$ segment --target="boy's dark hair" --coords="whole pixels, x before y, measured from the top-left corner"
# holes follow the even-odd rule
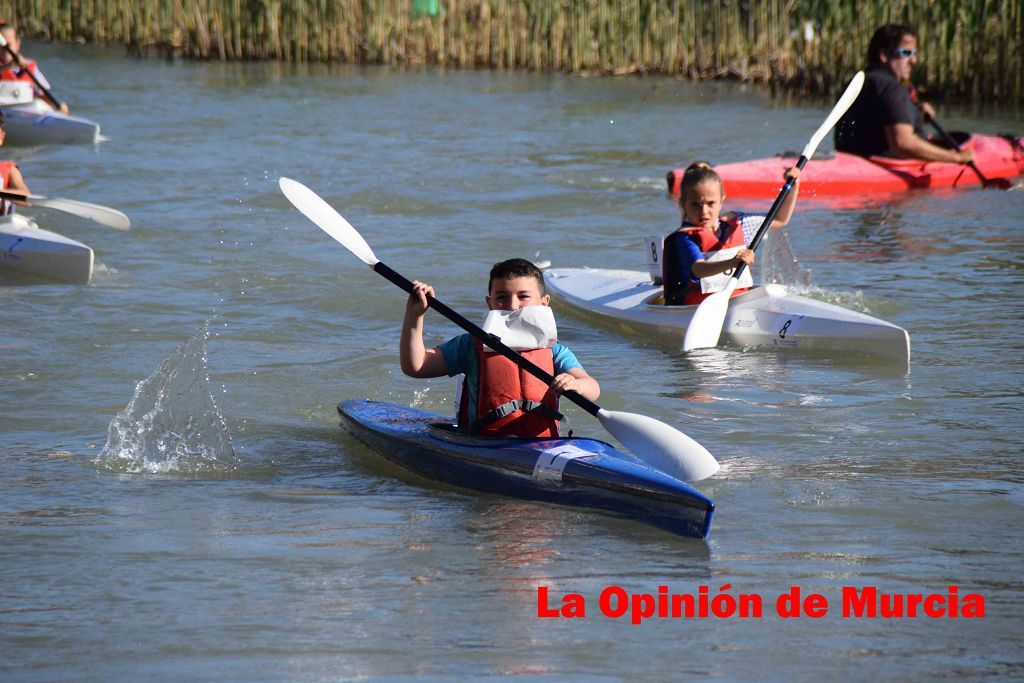
[[[712,181],[717,182],[724,192],[724,185],[720,176],[705,162],[698,161],[691,164],[686,168],[680,183],[680,195],[679,200],[681,204],[685,201],[688,190],[705,181]]]
[[[532,277],[538,281],[539,289],[542,296],[546,295],[546,287],[542,271],[530,261],[520,258],[515,258],[495,263],[490,272],[488,286],[488,293],[490,293],[493,281],[497,279],[503,280],[520,277]]]
[[[0,129],[4,129],[5,125],[5,120],[4,115],[2,110],[0,110]]]
[[[867,52],[867,63],[869,67],[882,65],[880,58],[882,54],[891,55],[899,46],[904,37],[909,36],[916,37],[916,33],[908,26],[900,24],[887,24],[877,29],[870,40]]]

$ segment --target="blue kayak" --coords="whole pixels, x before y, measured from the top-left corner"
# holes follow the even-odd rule
[[[690,486],[654,468],[604,442],[586,438],[537,439],[476,437],[456,431],[446,417],[419,409],[365,400],[348,400],[338,405],[343,427],[385,458],[426,478],[469,489],[553,503],[606,510],[687,536],[704,539],[709,531],[715,503]]]

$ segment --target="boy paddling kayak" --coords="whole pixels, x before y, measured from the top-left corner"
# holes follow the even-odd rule
[[[601,393],[597,381],[588,374],[568,347],[555,341],[552,333],[550,348],[518,349],[522,354],[555,377],[549,386],[522,372],[512,361],[487,349],[468,334],[458,336],[433,349],[425,349],[423,341],[423,319],[435,290],[430,286],[414,280],[414,290],[408,300],[401,333],[400,361],[403,372],[412,377],[425,378],[463,374],[465,378],[459,408],[459,427],[470,433],[497,436],[538,437],[557,437],[558,433],[557,397],[566,391],[573,391],[590,400],[596,400]],[[548,306],[551,297],[544,291],[543,274],[535,265],[523,259],[512,259],[495,264],[491,271],[486,300],[489,310],[515,312],[533,306]]]

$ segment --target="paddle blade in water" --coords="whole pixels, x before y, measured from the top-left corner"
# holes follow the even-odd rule
[[[711,348],[717,346],[728,309],[730,299],[738,281],[735,277],[731,279],[725,289],[714,293],[702,301],[695,312],[686,330],[682,350],[687,351],[702,348]]]
[[[686,482],[696,482],[711,476],[719,469],[719,464],[705,448],[691,438],[674,428],[653,418],[641,415],[600,409],[596,416],[607,430],[638,458],[669,475]]]
[[[332,207],[309,188],[294,180],[283,177],[279,179],[280,188],[284,194],[295,207],[329,235],[344,246],[366,264],[372,267],[379,262],[370,247],[360,234]]]
[[[1013,182],[1005,178],[989,178],[981,176],[980,171],[979,172],[979,176],[984,178],[982,182],[984,188],[992,188],[1002,190],[1008,190],[1012,188],[1014,184]],[[976,168],[976,164],[970,164]]]

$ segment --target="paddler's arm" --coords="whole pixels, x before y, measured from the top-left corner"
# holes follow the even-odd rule
[[[600,384],[584,370],[578,367],[556,376],[550,386],[557,396],[567,391],[574,391],[590,401],[596,401],[600,395]]]
[[[426,350],[423,341],[423,319],[428,307],[427,296],[434,296],[433,287],[414,280],[414,291],[409,297],[403,322],[400,340],[400,365],[404,374],[412,377],[427,378],[443,376],[448,374],[443,354],[437,348]]]
[[[788,194],[772,222],[771,227],[773,229],[781,228],[787,225],[794,211],[799,192],[799,183],[800,169],[795,166],[786,170],[784,174],[784,182],[788,182],[791,179],[795,180]]]
[[[885,135],[891,152],[901,157],[951,163],[969,163],[975,159],[973,150],[964,150],[958,151],[941,147],[922,138],[915,133],[913,125],[906,123],[897,123],[884,127]]]
[[[51,87],[47,80],[43,75],[37,64],[33,71],[40,84],[45,90],[49,91]],[[58,101],[56,102],[51,102],[51,104],[56,104],[57,111],[65,115],[69,115],[69,107],[66,102]],[[47,101],[49,101],[53,93],[46,94]]]
[[[22,174],[16,165],[11,167],[6,187],[4,187],[4,192],[13,192],[26,195],[31,194],[29,189],[23,178]],[[17,200],[9,200],[19,204],[25,203]]]
[[[723,273],[736,267],[742,262],[747,264],[748,266],[754,264],[754,252],[748,249],[744,248],[738,251],[735,257],[731,259],[716,261],[710,261],[702,259],[693,262],[691,266],[691,271],[696,278],[702,278]]]

